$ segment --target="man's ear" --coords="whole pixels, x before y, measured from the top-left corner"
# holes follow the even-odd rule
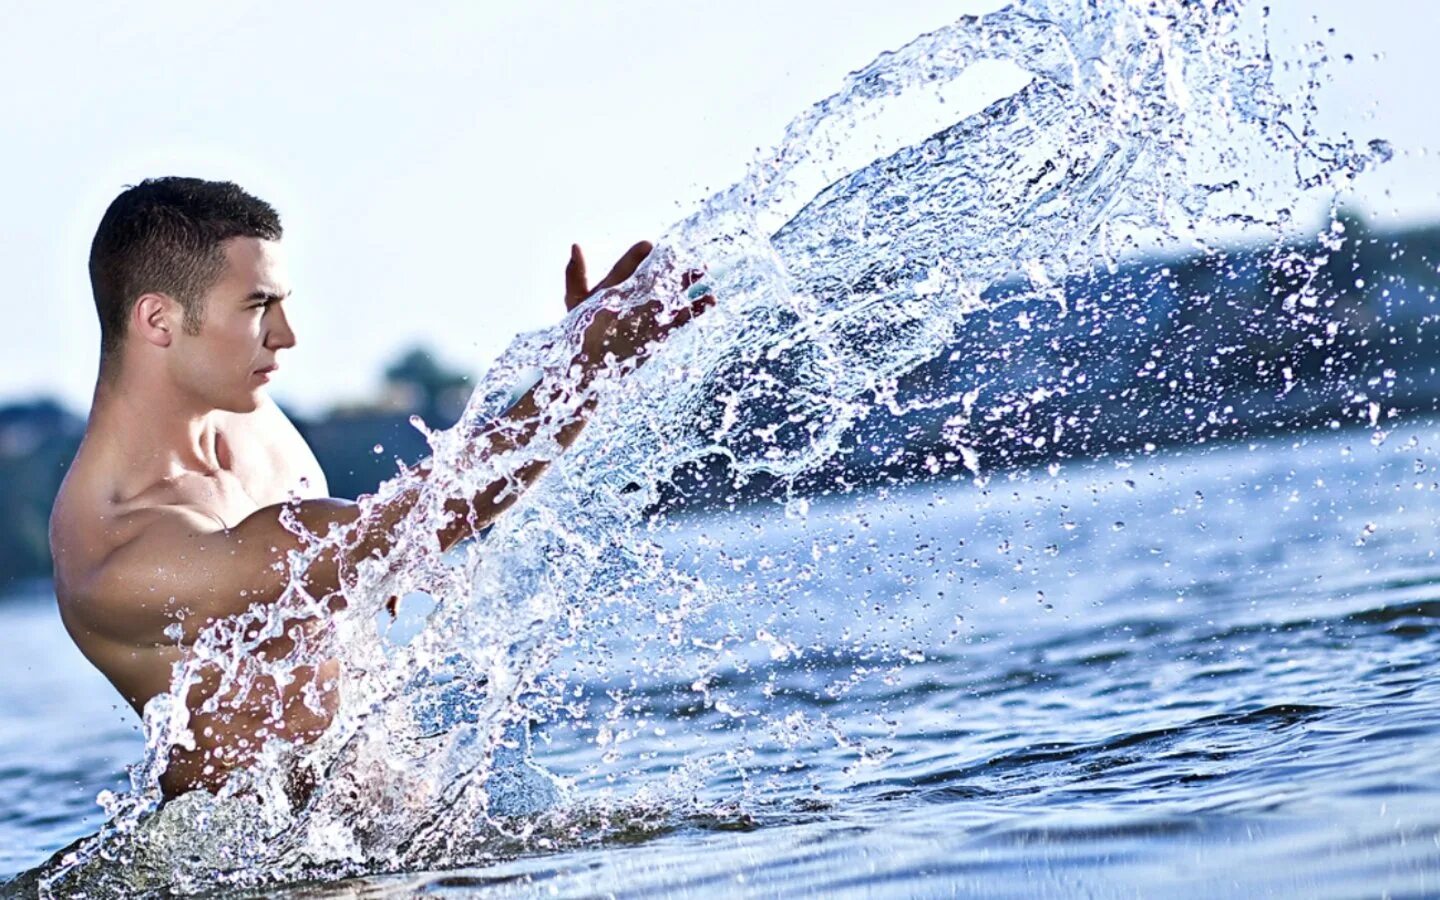
[[[174,333],[179,328],[183,312],[176,301],[168,295],[160,293],[145,293],[137,299],[132,312],[132,325],[138,337],[152,345],[160,347],[169,347],[174,338]]]

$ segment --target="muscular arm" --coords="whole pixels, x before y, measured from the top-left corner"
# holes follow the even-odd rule
[[[360,504],[333,498],[306,499],[263,507],[230,528],[198,508],[180,505],[152,507],[125,515],[110,523],[120,540],[84,584],[76,585],[92,626],[122,643],[140,646],[175,642],[163,632],[175,621],[182,625],[181,641],[189,644],[208,623],[243,611],[255,603],[274,603],[295,576],[313,598],[339,596],[353,581],[353,574],[360,560],[389,552],[395,531],[418,502],[422,483],[429,473],[422,471],[419,483],[384,503],[372,505],[362,518]],[[546,422],[544,408],[557,398],[556,389],[542,382],[479,432],[476,451],[482,459],[526,448],[545,428],[562,450],[578,437],[591,403],[587,401],[565,421]],[[451,521],[436,534],[442,548],[448,548],[488,525],[542,474],[548,461],[536,460],[495,481],[471,498],[452,498],[444,504]],[[321,554],[301,574],[289,571],[289,555],[338,527],[345,532],[337,547]]]

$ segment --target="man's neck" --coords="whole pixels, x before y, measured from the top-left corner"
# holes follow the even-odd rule
[[[109,378],[103,370],[97,383],[87,428],[87,438],[100,442],[107,450],[125,458],[130,473],[145,482],[192,473],[212,473],[220,467],[216,437],[221,411],[200,406],[166,379],[127,367]]]

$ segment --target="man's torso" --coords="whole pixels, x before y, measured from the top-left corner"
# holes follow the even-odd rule
[[[156,633],[118,640],[105,617],[125,613],[84,594],[106,557],[145,527],[147,511],[183,506],[213,520],[216,531],[230,528],[264,507],[292,500],[326,496],[327,484],[312,451],[279,409],[269,402],[253,413],[225,414],[217,421],[215,472],[188,472],[156,480],[136,491],[125,491],[124,461],[102,450],[107,436],[87,434],[55,503],[51,529],[58,600],[63,622],[81,650],[139,713],[150,698],[170,689],[171,666],[185,655],[189,647],[158,629]],[[173,752],[167,787],[215,786],[229,768],[244,763],[250,754],[233,752],[237,737],[252,748],[263,742],[253,739],[273,730],[272,701],[281,699],[289,725],[303,732],[319,730],[326,719],[295,707],[299,691],[313,678],[313,670],[302,671],[279,699],[272,678],[257,680],[257,689],[244,704],[222,704],[218,713],[196,715],[197,706],[217,690],[218,672],[208,671],[186,699],[198,747],[194,753]],[[153,601],[182,618],[193,598],[169,596],[162,584],[153,585]],[[264,644],[263,657],[283,660],[293,648],[287,639]],[[325,680],[334,680],[333,664],[326,667]]]

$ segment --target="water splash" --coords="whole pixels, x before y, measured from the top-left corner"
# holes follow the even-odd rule
[[[482,541],[445,556],[435,543],[446,497],[469,494],[556,450],[550,433],[518,452],[476,460],[471,437],[533,371],[564,387],[577,338],[596,306],[626,302],[618,290],[599,295],[555,329],[521,337],[488,369],[456,427],[427,434],[435,454],[428,479],[407,470],[383,486],[367,507],[413,489],[422,495],[387,559],[366,561],[341,613],[293,583],[280,601],[211,630],[176,667],[171,690],[146,706],[147,757],[133,768],[129,793],[101,798],[111,821],[46,876],[46,887],[186,890],[378,871],[445,867],[602,838],[671,815],[747,816],[764,807],[764,785],[747,770],[746,741],[800,748],[830,741],[863,766],[884,756],[883,741],[835,727],[824,714],[787,707],[746,708],[724,690],[728,672],[812,656],[794,687],[840,700],[857,684],[924,660],[926,637],[863,624],[818,663],[784,601],[806,573],[767,574],[766,560],[733,556],[744,585],[717,587],[677,566],[656,541],[669,523],[655,511],[675,473],[721,457],[729,467],[691,488],[722,505],[750,478],[776,479],[783,486],[820,470],[877,408],[900,415],[916,407],[898,391],[899,378],[947,350],[966,319],[1002,304],[1053,304],[1068,312],[1067,279],[1153,247],[1202,244],[1223,231],[1273,240],[1308,193],[1335,193],[1389,150],[1328,140],[1314,132],[1310,96],[1283,97],[1275,90],[1262,10],[1217,0],[1116,0],[1088,3],[1033,0],[926,34],[849,76],[840,91],[804,112],[739,181],[669,230],[634,280],[638,295],[686,303],[682,273],[701,263],[721,305],[632,377],[602,380],[589,431]],[[189,741],[185,694],[205,673],[221,673],[219,697],[242,697],[266,677],[284,682],[295,664],[340,658],[340,708],[323,737],[303,748],[274,743],[214,799],[191,796],[156,813],[169,747]],[[645,683],[688,685],[670,722],[683,762],[621,797],[571,796],[524,761],[525,723],[533,717],[585,729],[608,762],[624,762],[626,742],[645,726]],[[1012,390],[982,385],[925,399],[925,408],[945,411],[956,458],[978,476],[984,464],[968,440],[973,415],[1017,400]],[[1018,74],[1018,89],[959,121],[947,120],[946,88],[999,63]],[[288,661],[259,663],[256,649],[298,622],[322,623]],[[771,611],[749,632],[710,612],[727,592]],[[887,114],[906,103],[935,119],[931,135],[917,141],[886,129]],[[412,635],[390,628],[382,608],[392,595],[430,610]],[[342,538],[321,534],[289,561],[296,572]],[[705,731],[732,728],[754,736],[707,752]],[[298,772],[317,785],[302,807],[290,800]],[[792,492],[786,511],[803,518],[806,500]],[[610,686],[597,713],[593,686]]]

